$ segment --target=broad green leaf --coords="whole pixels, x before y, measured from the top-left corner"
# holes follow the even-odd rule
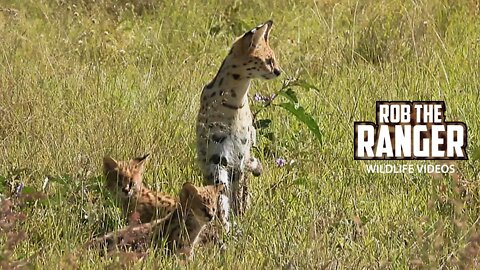
[[[290,100],[290,101],[294,103],[298,103],[298,99],[295,92],[290,88],[288,88],[284,91],[280,91],[279,94],[285,97]]]
[[[269,119],[259,119],[261,120],[257,120],[254,125],[255,127],[255,128],[259,129],[263,129],[268,128],[271,124],[272,121]]]
[[[303,107],[297,104],[289,103],[282,103],[277,106],[279,106],[283,108],[292,114],[300,121],[304,123],[314,134],[318,141],[322,144],[322,135],[321,133],[318,125],[314,118],[306,112],[305,111]]]

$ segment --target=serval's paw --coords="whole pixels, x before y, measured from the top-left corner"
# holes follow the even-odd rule
[[[252,172],[252,174],[256,177],[260,176],[263,172],[263,168],[261,162],[256,158],[251,157],[247,162],[246,165],[247,170]]]

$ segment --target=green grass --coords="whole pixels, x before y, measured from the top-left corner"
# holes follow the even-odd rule
[[[300,102],[319,123],[324,142],[321,146],[310,131],[281,108],[271,106],[259,116],[273,120],[270,130],[275,137],[273,142],[261,136],[256,153],[263,162],[265,173],[251,181],[254,197],[251,209],[239,222],[243,236],[228,241],[228,248],[223,255],[216,246],[199,247],[190,268],[204,269],[317,269],[321,267],[346,269],[375,268],[405,269],[419,265],[429,268],[456,268],[478,254],[478,228],[480,184],[478,161],[457,162],[465,177],[461,183],[418,174],[392,175],[366,174],[363,162],[353,161],[353,121],[374,120],[376,100],[446,100],[447,119],[463,121],[468,125],[469,155],[479,145],[480,125],[480,9],[478,1],[328,1],[255,1],[251,3],[240,1],[136,1],[135,7],[123,0],[72,1],[68,0],[28,1],[0,0],[0,178],[5,180],[4,190],[19,183],[40,191],[46,176],[51,180],[45,190],[48,200],[18,208],[27,216],[16,228],[26,232],[27,238],[16,246],[11,258],[28,261],[38,269],[64,269],[68,257],[93,236],[125,225],[118,211],[102,188],[101,158],[108,154],[121,159],[151,152],[144,179],[153,188],[176,194],[185,181],[202,182],[195,159],[195,121],[201,90],[213,77],[236,36],[267,19],[275,20],[270,42],[285,73],[279,80],[254,82],[251,91],[267,95],[277,90],[287,76],[298,76],[314,84],[320,91],[298,91]],[[75,260],[81,269],[96,269],[123,263],[100,257],[94,252],[85,252]],[[180,262],[159,252],[133,268],[179,267]],[[277,168],[274,161],[277,156],[296,161],[293,166]]]

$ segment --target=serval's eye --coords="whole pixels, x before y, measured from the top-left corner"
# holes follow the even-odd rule
[[[269,59],[265,59],[267,60],[265,61],[267,65],[271,66],[273,63],[273,59],[271,58],[267,58]]]

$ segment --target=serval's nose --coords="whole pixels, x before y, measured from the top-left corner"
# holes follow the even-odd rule
[[[281,70],[279,68],[275,68],[273,72],[276,76],[279,76],[281,74]]]

